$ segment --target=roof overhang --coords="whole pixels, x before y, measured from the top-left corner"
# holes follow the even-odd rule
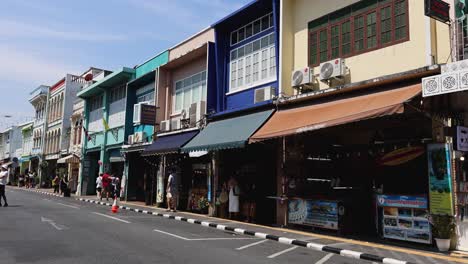
[[[134,74],[135,74],[135,70],[131,68],[123,67],[122,69],[118,70],[107,76],[103,79],[91,85],[78,93],[77,96],[81,98],[88,98],[101,93],[105,89],[110,88],[122,83],[126,83],[133,78]]]
[[[200,57],[207,54],[207,49],[208,43],[204,43],[204,44],[194,49],[179,57],[172,60],[161,66],[160,65],[160,69],[169,70],[171,70],[179,67]]]

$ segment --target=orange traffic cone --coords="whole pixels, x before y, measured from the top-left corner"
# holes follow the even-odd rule
[[[112,213],[117,213],[119,208],[119,206],[117,204],[117,198],[114,198],[114,201],[111,209]]]

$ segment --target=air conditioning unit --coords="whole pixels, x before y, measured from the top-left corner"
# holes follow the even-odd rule
[[[206,112],[206,102],[204,101],[200,101],[192,104],[191,105],[189,109],[189,119],[190,127],[193,127],[198,126],[200,120],[202,120]]]
[[[292,87],[296,87],[304,85],[307,85],[313,82],[313,71],[311,68],[307,67],[304,68],[292,71],[291,84]]]
[[[165,120],[161,122],[160,125],[160,131],[162,132],[166,132],[170,131],[170,124],[171,126],[170,120]]]
[[[345,62],[343,59],[338,58],[333,60],[326,62],[320,64],[320,79],[321,81],[328,80],[332,78],[338,78],[344,76],[345,74],[346,69]]]
[[[171,119],[170,122],[170,126],[171,130],[180,130],[181,128],[181,120],[179,119]]]
[[[144,132],[137,132],[133,134],[134,138],[133,139],[134,143],[136,143],[146,142],[146,133]]]
[[[265,101],[270,100],[275,96],[275,88],[270,86],[266,87],[265,87],[257,89],[254,92],[254,103],[257,103]]]
[[[130,145],[134,144],[134,135],[129,135],[128,138],[128,144]]]

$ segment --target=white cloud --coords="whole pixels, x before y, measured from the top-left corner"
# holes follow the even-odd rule
[[[67,73],[78,73],[85,68],[66,60],[57,62],[58,61],[52,61],[48,58],[41,57],[15,48],[11,46],[4,45],[0,45],[0,58],[2,58],[2,63],[0,63],[0,80],[5,81],[12,81],[20,83],[29,83],[33,82],[37,86],[42,83],[47,84],[55,83]],[[32,90],[35,86],[27,88]]]
[[[50,27],[36,25],[24,23],[16,21],[4,19],[0,19],[0,36],[5,37],[12,37],[35,38],[52,38],[64,40],[93,41],[95,42],[110,41],[119,41],[126,40],[127,36],[120,34],[105,33],[87,32],[81,32],[77,31],[67,30],[54,29]]]

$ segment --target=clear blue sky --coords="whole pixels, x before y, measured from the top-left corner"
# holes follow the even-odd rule
[[[23,121],[25,116],[32,116],[33,109],[28,102],[29,92],[41,84],[51,85],[68,73],[79,74],[91,66],[112,70],[123,66],[132,67],[168,48],[239,8],[251,0],[107,0],[103,1],[89,0],[72,1],[54,0],[2,0],[2,8],[0,8],[0,89],[1,93],[0,114],[0,129],[12,121]],[[7,114],[14,115],[14,119],[6,119],[1,116]]]

